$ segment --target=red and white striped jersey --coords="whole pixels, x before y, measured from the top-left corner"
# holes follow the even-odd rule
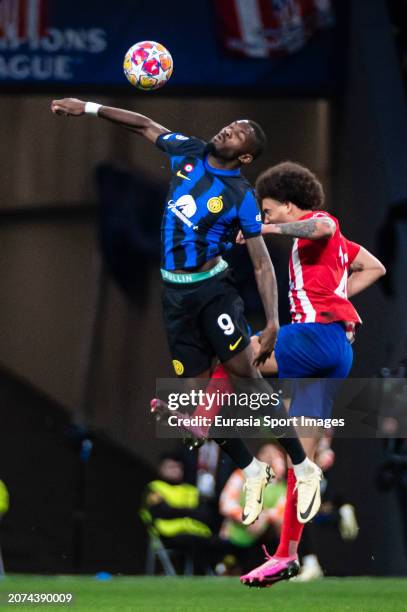
[[[46,35],[46,24],[47,0],[0,0],[0,40],[4,39],[7,40],[21,43],[29,41],[33,42],[38,41],[41,37]]]
[[[314,240],[295,238],[289,262],[289,292],[290,310],[293,323],[306,323],[310,322],[327,323],[339,321],[362,323],[358,313],[347,297],[348,268],[359,252],[360,246],[348,240],[341,234],[338,220],[328,213],[321,211],[313,211],[302,216],[300,220],[322,217],[328,217],[335,222],[336,230],[330,239]]]
[[[309,39],[317,30],[331,26],[334,20],[331,0],[217,0],[214,4],[219,23],[219,31],[225,48],[231,53],[248,57],[261,58],[280,56],[296,52],[304,46]]]

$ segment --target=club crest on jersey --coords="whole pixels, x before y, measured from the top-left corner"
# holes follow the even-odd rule
[[[193,165],[188,163],[188,164],[185,165],[183,169],[184,169],[184,171],[189,173],[193,171],[194,170],[194,166]]]
[[[223,201],[222,196],[217,196],[209,199],[207,203],[207,207],[209,211],[216,214],[217,213],[221,212],[223,208]]]
[[[181,361],[174,359],[172,362],[176,375],[181,376],[184,372],[184,366]]]

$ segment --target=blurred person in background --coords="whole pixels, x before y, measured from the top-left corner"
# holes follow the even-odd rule
[[[404,550],[407,559],[407,438],[387,438],[385,441],[384,458],[382,463],[379,468],[377,479],[378,486],[383,491],[394,490],[399,508],[403,531]]]
[[[0,479],[0,525],[4,515],[6,514],[9,508],[9,494],[6,486],[4,482]],[[1,549],[1,544],[0,547],[0,576],[3,576],[5,572],[3,559]]]
[[[185,481],[196,486],[198,489],[201,497],[205,500],[210,512],[210,525],[215,533],[218,532],[221,524],[222,518],[219,512],[219,497],[225,485],[234,469],[234,463],[227,454],[221,452],[221,448],[212,440],[208,440],[205,444],[191,450],[188,450],[184,445],[183,460],[185,468]]]
[[[211,525],[213,514],[207,499],[201,495],[197,487],[184,481],[184,466],[181,454],[166,453],[161,456],[158,468],[158,478],[147,484],[143,497],[144,499],[140,515],[150,534],[160,539],[165,548],[180,552],[191,557],[197,572],[206,572],[208,567],[214,567],[228,553],[233,551],[233,547],[218,537]]]
[[[301,567],[299,575],[292,579],[296,582],[305,582],[323,577],[324,573],[316,553],[316,543],[323,535],[323,529],[327,527],[338,529],[342,539],[346,541],[353,541],[358,535],[359,527],[354,506],[344,501],[343,495],[332,490],[329,477],[329,472],[335,461],[335,453],[331,447],[332,435],[326,432],[319,442],[316,451],[315,460],[324,473],[324,479],[321,484],[321,491],[322,501],[320,511],[311,524],[305,526],[300,544]]]
[[[258,561],[258,543],[259,539],[270,545],[276,545],[280,532],[284,511],[286,488],[285,478],[286,474],[286,461],[284,455],[274,443],[267,443],[262,445],[256,455],[259,460],[269,463],[272,467],[276,477],[272,487],[266,487],[263,509],[258,519],[253,525],[246,526],[241,523],[241,515],[243,499],[244,478],[241,470],[235,470],[227,482],[221,494],[219,501],[219,510],[224,519],[220,533],[221,537],[227,540],[236,546],[238,551],[237,556],[241,570],[244,571]]]
[[[407,427],[407,351],[395,368],[382,368],[381,375],[384,379],[381,412],[383,416],[379,424],[379,432],[384,438],[384,449],[383,458],[378,470],[377,479],[377,484],[382,491],[394,490],[399,508],[403,531],[404,550],[407,558],[407,439],[406,435]]]

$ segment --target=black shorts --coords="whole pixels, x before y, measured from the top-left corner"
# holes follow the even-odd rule
[[[231,271],[227,270],[207,280],[191,284],[179,284],[164,282],[162,301],[163,303],[164,320],[175,372],[179,376],[192,377],[202,373],[210,368],[213,359],[216,355],[223,364],[244,349],[250,344],[249,328],[244,315],[244,304],[236,289]]]

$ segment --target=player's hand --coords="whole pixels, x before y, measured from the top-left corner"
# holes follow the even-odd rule
[[[257,367],[263,364],[272,354],[277,338],[279,327],[277,323],[267,325],[259,338],[260,349],[253,363]]]
[[[319,452],[317,450],[315,461],[317,464],[324,472],[330,469],[333,465],[335,461],[335,453],[330,447]]]
[[[236,237],[236,244],[243,245],[246,243],[245,239],[241,230],[240,229]]]
[[[58,100],[53,100],[51,103],[51,111],[56,114],[67,116],[79,116],[85,114],[85,102],[78,99],[72,98],[65,98]]]
[[[357,537],[359,530],[359,526],[357,522],[354,506],[347,504],[340,506],[339,511],[340,518],[339,523],[339,528],[341,536],[344,540],[353,540]]]

